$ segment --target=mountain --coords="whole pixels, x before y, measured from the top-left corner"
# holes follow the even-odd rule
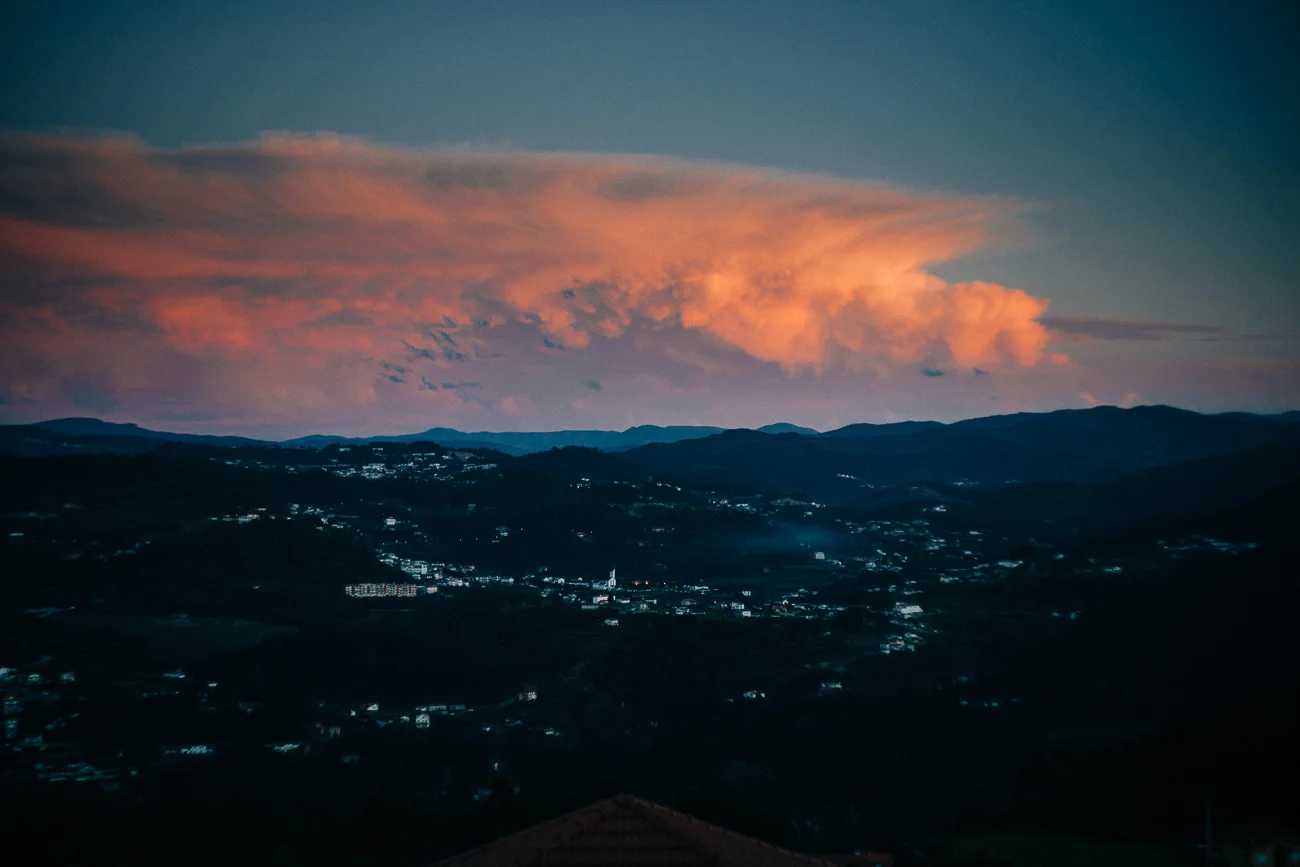
[[[935,421],[907,421],[894,423],[878,424],[863,423],[851,424],[819,435],[826,438],[842,438],[846,437],[859,438],[905,435],[933,429],[943,427],[943,423]]]
[[[556,478],[570,484],[582,481],[597,482],[630,482],[639,483],[647,481],[647,473],[643,468],[598,449],[576,446],[567,446],[540,452],[530,453],[517,458],[510,464],[511,468],[536,472]]]
[[[0,426],[0,453],[24,458],[74,454],[103,453],[138,454],[155,448],[163,441],[139,436],[93,436],[71,437],[29,426]]]
[[[274,445],[247,438],[182,434],[147,430],[133,424],[115,424],[87,418],[68,418],[28,425],[0,425],[0,452],[21,457],[36,457],[73,454],[102,453],[137,454],[152,450],[167,442],[226,447],[253,445]]]
[[[35,423],[23,427],[34,428],[69,437],[105,436],[118,437],[140,437],[149,439],[221,445],[256,445],[265,443],[256,439],[234,436],[219,436],[177,433],[149,430],[132,423],[112,423],[93,418],[71,417]]]
[[[1007,521],[1054,525],[1070,529],[1133,525],[1156,521],[1174,525],[1207,515],[1227,513],[1252,503],[1273,503],[1271,509],[1260,504],[1249,518],[1262,528],[1275,516],[1288,514],[1283,502],[1274,503],[1270,493],[1300,485],[1300,451],[1294,442],[1286,442],[1154,467],[1099,485],[1026,484],[997,491],[966,492],[967,508],[982,515],[994,515]],[[1235,529],[1249,531],[1239,520]]]
[[[820,432],[814,429],[800,426],[784,422],[765,425],[758,428],[756,430],[763,433],[775,434],[786,433],[793,433],[811,436],[819,435]]]
[[[436,427],[415,434],[353,438],[313,435],[286,441],[285,445],[319,447],[330,443],[399,442],[435,442],[441,445],[490,447],[516,455],[574,446],[617,451],[651,443],[674,442],[707,436],[721,432],[724,428],[695,426],[669,426],[641,425],[622,431],[584,430],[568,430],[545,432],[464,432],[453,429]]]
[[[948,425],[919,423],[908,432],[893,426],[853,426],[813,437],[790,434],[765,435],[750,431],[731,431],[698,440],[642,446],[621,456],[657,474],[695,480],[730,489],[797,491],[823,503],[851,505],[878,499],[880,487],[922,483],[988,489],[1028,483],[1098,485],[1158,467],[1273,446],[1282,452],[1300,445],[1300,426],[1211,416],[1163,407],[1141,407],[1129,410],[1110,408],[1001,416]]]
[[[1288,424],[1265,423],[1270,417],[1205,415],[1167,406],[1141,406],[1130,409],[1104,406],[1081,410],[1064,410],[1042,414],[1019,414],[961,421],[947,427],[952,432],[974,432],[1027,448],[1046,445],[1096,460],[1105,459],[1132,470],[1180,462],[1298,439],[1300,431]]]
[[[0,451],[27,456],[95,451],[137,453],[164,441],[224,447],[251,445],[320,448],[331,444],[402,443],[430,442],[449,447],[489,449],[516,456],[572,446],[622,454],[657,445],[684,445],[682,452],[643,452],[635,461],[653,463],[659,472],[672,472],[675,460],[693,465],[704,461],[716,483],[737,483],[751,478],[756,460],[796,463],[761,474],[804,479],[798,484],[807,489],[844,488],[842,474],[882,484],[904,484],[921,481],[942,484],[968,480],[996,486],[1009,481],[1101,482],[1146,468],[1278,443],[1300,441],[1300,412],[1265,415],[1234,413],[1207,415],[1165,406],[1144,406],[1126,410],[1114,407],[991,416],[945,424],[931,420],[880,424],[851,424],[825,433],[781,421],[747,432],[760,439],[744,439],[740,453],[711,455],[715,445],[684,446],[737,433],[713,426],[635,426],[623,431],[581,429],[528,432],[462,431],[441,426],[410,434],[358,437],[311,435],[275,443],[243,437],[174,433],[87,418],[63,418],[27,425],[0,426]],[[740,442],[733,436],[723,442],[729,447]]]

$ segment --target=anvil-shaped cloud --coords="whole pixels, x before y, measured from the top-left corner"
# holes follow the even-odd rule
[[[314,409],[323,419],[331,401],[374,401],[374,379],[401,380],[378,366],[383,359],[447,369],[516,351],[501,341],[527,328],[539,353],[580,350],[596,339],[617,339],[636,328],[643,349],[647,333],[686,332],[796,373],[921,363],[1004,369],[1038,364],[1050,335],[1038,320],[1048,305],[1023,291],[981,281],[948,283],[926,269],[988,245],[1015,205],[990,199],[913,192],[855,181],[653,157],[403,150],[330,135],[274,135],[245,144],[167,150],[127,137],[0,136],[0,272],[12,287],[0,301],[0,374],[10,397],[68,389],[67,377],[88,376],[112,396],[174,394],[197,375],[212,389],[243,388],[268,412]],[[191,379],[164,374],[159,365],[188,369]],[[342,375],[369,364],[375,375]],[[461,399],[427,390],[421,399]]]

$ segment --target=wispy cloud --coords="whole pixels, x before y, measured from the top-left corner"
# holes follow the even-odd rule
[[[1162,340],[1191,335],[1226,335],[1227,329],[1221,327],[1168,322],[1092,317],[1052,317],[1040,317],[1039,322],[1053,332],[1064,337],[1089,340],[1130,340],[1145,341]]]
[[[593,380],[588,380],[585,384],[587,388],[596,391],[603,391],[603,386],[599,381]]]
[[[1289,333],[1246,333],[1234,335],[1225,335],[1190,338],[1197,342],[1238,342],[1247,343],[1281,341],[1291,341],[1300,340],[1300,334]]]
[[[935,368],[927,367],[922,369],[921,373],[926,377],[935,378],[945,376],[945,371]]]

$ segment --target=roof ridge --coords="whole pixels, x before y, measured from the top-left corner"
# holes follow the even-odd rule
[[[488,842],[440,860],[434,863],[440,865],[445,864],[450,865],[488,850],[499,848],[521,840],[528,836],[549,828],[555,828],[554,839],[566,841],[586,828],[587,823],[580,820],[586,815],[597,813],[604,817],[603,809],[615,803],[621,798],[630,798],[637,801],[642,800],[630,795],[615,795],[591,803],[585,806],[573,809],[556,817],[533,824],[508,835]]]
[[[688,814],[627,793],[620,793],[531,826],[436,862],[447,867],[495,854],[511,859],[507,863],[524,864],[525,852],[542,855],[551,846],[564,846],[575,837],[601,821],[612,817],[611,807],[623,810],[631,809],[661,826],[660,830],[687,834],[690,849],[709,859],[715,859],[719,856],[706,843],[708,836],[717,836],[768,852],[795,859],[813,867],[835,867],[832,862],[794,851],[706,822]],[[526,846],[522,845],[540,833],[546,838]],[[512,859],[508,853],[514,847],[520,851]]]
[[[621,795],[614,797],[630,799],[640,805],[685,821],[708,831],[756,845],[762,848],[802,859],[813,865],[826,865],[826,867],[836,867],[832,863],[808,854],[797,852],[745,834],[702,820],[683,812],[630,795]]]

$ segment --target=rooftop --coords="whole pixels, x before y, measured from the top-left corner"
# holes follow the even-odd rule
[[[792,852],[698,820],[690,816],[629,795],[618,795],[438,863],[447,867],[472,867],[476,865],[572,865],[623,864],[650,865],[759,865],[763,867],[831,867],[832,862]]]

